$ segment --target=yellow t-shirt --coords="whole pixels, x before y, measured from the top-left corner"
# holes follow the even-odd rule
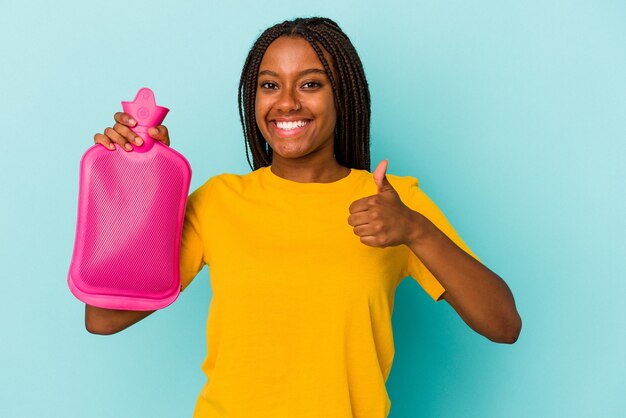
[[[208,379],[198,398],[194,418],[383,418],[388,416],[391,404],[385,386],[394,355],[392,315],[395,289],[404,277],[412,275],[433,299],[439,300],[445,289],[406,246],[379,248],[364,245],[348,223],[349,207],[353,201],[376,193],[377,189],[371,173],[353,168],[349,175],[333,183],[299,183],[277,177],[268,166],[244,175],[222,174],[211,178],[189,196],[181,246],[181,278],[184,289],[205,264],[209,266],[212,291],[207,327],[208,355],[201,366]],[[437,207],[419,188],[416,178],[386,175],[404,203],[426,216],[463,249],[471,254]]]

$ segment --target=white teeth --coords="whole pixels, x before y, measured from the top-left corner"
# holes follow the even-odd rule
[[[286,130],[290,130],[294,129],[299,128],[307,124],[309,122],[302,120],[298,121],[278,121],[277,120],[276,125],[279,129]]]

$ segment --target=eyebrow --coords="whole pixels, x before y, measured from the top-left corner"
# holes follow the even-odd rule
[[[318,74],[327,75],[326,71],[318,68],[311,68],[302,71],[298,73],[298,77],[299,77],[310,74]],[[263,70],[258,73],[258,76],[267,75],[274,77],[278,77],[280,76],[276,73],[270,70]]]

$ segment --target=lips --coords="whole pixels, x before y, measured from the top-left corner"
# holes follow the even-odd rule
[[[299,120],[297,121],[276,121],[274,122],[279,129],[284,130],[291,130],[305,126],[310,121],[304,120]]]
[[[270,122],[270,125],[277,134],[282,137],[290,137],[294,136],[298,134],[307,128],[312,121],[308,119],[302,119],[298,120],[274,120]]]

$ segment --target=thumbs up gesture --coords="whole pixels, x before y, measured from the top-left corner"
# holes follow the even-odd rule
[[[382,160],[372,174],[378,190],[377,194],[354,201],[349,207],[350,215],[347,221],[353,228],[355,234],[360,237],[360,241],[367,245],[375,247],[386,247],[407,244],[418,234],[420,214],[407,207],[401,200],[398,194],[386,177],[386,172],[388,164],[388,160]]]

